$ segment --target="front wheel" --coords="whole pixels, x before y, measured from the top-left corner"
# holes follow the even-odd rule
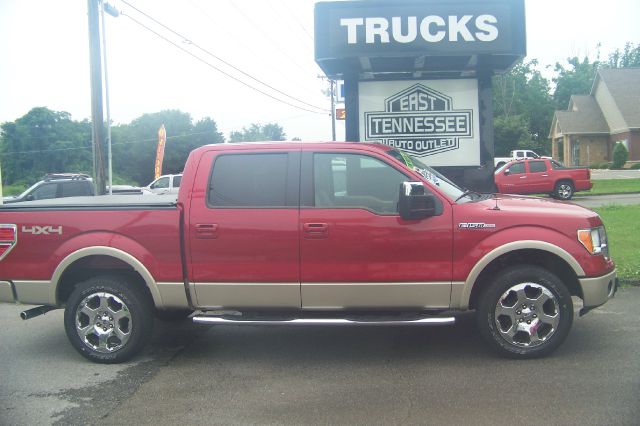
[[[555,185],[554,194],[555,197],[562,200],[570,200],[574,193],[574,188],[573,184],[569,181],[560,181]]]
[[[125,361],[135,355],[146,343],[150,337],[153,326],[153,303],[149,294],[142,288],[118,276],[97,276],[78,284],[68,299],[64,317],[65,331],[73,347],[82,355],[92,361],[100,363],[117,363]]]
[[[478,327],[484,339],[496,350],[503,355],[513,358],[533,358],[547,355],[556,349],[567,337],[573,321],[573,306],[570,293],[560,279],[546,269],[531,265],[513,266],[499,274],[480,298],[476,312]]]

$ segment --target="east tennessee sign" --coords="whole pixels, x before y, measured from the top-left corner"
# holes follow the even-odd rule
[[[473,79],[370,82],[360,82],[360,134],[364,141],[377,142],[401,149],[424,159],[427,163],[440,166],[455,165],[478,165],[480,161],[480,152],[478,114],[477,81]]]

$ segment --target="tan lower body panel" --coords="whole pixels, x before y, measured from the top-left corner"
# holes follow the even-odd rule
[[[0,281],[0,302],[7,303],[13,303],[16,301],[14,295],[13,287],[11,282],[6,281]]]
[[[56,303],[55,299],[51,300],[52,289],[52,285],[50,281],[13,281],[14,286],[18,302],[25,304],[43,304],[55,305]]]
[[[451,282],[432,282],[428,283],[305,283],[301,285],[302,309],[317,310],[377,309],[445,309],[450,307],[451,287]]]
[[[197,283],[193,285],[198,307],[212,309],[255,308],[275,309],[279,308],[300,309],[300,283]]]
[[[188,308],[188,303],[185,291],[184,283],[180,282],[158,282],[157,287],[160,294],[160,298],[162,299],[162,308]]]

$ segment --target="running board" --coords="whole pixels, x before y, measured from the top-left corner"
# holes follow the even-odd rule
[[[354,325],[361,326],[365,325],[370,326],[408,326],[447,325],[451,325],[455,323],[455,317],[434,317],[403,320],[401,319],[394,320],[390,319],[386,320],[364,320],[337,318],[307,318],[285,319],[248,319],[208,316],[193,316],[193,323],[219,325],[294,325],[299,326],[322,325]]]

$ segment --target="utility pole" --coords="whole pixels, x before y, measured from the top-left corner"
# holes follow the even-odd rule
[[[335,81],[331,79],[328,79],[329,83],[329,95],[326,90],[322,90],[325,96],[330,96],[331,108],[332,140],[336,142],[336,129],[335,122],[336,124],[335,115]],[[318,75],[317,77],[323,80],[326,78],[324,75]]]
[[[92,119],[92,130],[94,177],[94,183],[96,191],[96,195],[104,195],[106,191],[105,174],[106,176],[105,165],[106,152],[105,148],[102,88],[102,70],[100,36],[100,17],[99,8],[102,6],[100,0],[87,0],[88,12],[89,43],[90,55],[90,68]]]
[[[332,141],[336,141],[336,129],[335,108],[335,80],[331,79],[330,81],[331,101],[331,108],[332,130]]]

